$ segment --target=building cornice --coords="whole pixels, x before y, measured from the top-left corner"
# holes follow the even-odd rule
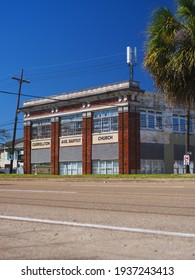
[[[84,90],[65,93],[51,96],[44,98],[40,98],[35,100],[25,101],[23,104],[23,108],[20,110],[24,112],[28,110],[35,112],[35,111],[44,110],[52,107],[53,106],[61,107],[65,106],[69,106],[78,104],[80,102],[90,101],[103,100],[110,99],[118,95],[123,91],[136,92],[138,93],[145,92],[139,88],[139,82],[133,81],[123,81],[125,82],[121,82],[112,84],[108,84],[103,86],[86,89]]]

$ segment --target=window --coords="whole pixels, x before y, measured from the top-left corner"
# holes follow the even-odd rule
[[[140,113],[140,125],[142,128],[146,128],[147,126],[147,117],[146,112],[142,110]]]
[[[156,128],[160,130],[162,130],[163,126],[162,121],[162,113],[161,112],[157,112],[156,115]]]
[[[164,173],[164,161],[162,160],[141,160],[141,173],[144,174],[159,174]]]
[[[93,119],[93,133],[111,132],[118,131],[118,110],[104,110],[106,111],[102,111],[94,112]]]
[[[174,114],[173,117],[173,131],[176,132],[185,133],[186,129],[186,117],[183,115],[178,115]],[[194,124],[191,119],[190,122],[190,133],[193,133],[194,129]]]
[[[93,167],[91,168],[93,169],[92,173],[95,174],[117,174],[119,173],[118,160],[94,160],[92,164]]]
[[[178,132],[179,130],[179,121],[178,117],[174,115],[173,118],[173,131]]]
[[[174,174],[185,174],[186,172],[186,171],[183,161],[175,161],[174,164]],[[194,162],[192,161],[190,161],[190,173],[193,174],[194,172]]]
[[[155,117],[154,112],[149,111],[148,114],[148,128],[153,129],[155,129]]]
[[[45,120],[37,121],[32,123],[32,139],[36,139],[49,138],[51,137],[51,120],[47,119],[49,120]]]
[[[76,115],[63,117],[61,119],[61,136],[81,135],[82,133],[82,115],[80,114]]]
[[[180,116],[180,131],[183,133],[185,133],[186,127],[186,123],[185,116]]]
[[[82,174],[82,162],[62,162],[64,163],[60,163],[60,175],[75,175]]]
[[[162,119],[162,113],[160,112],[153,111],[141,110],[140,115],[140,125],[142,129],[155,129],[162,130],[163,126]]]

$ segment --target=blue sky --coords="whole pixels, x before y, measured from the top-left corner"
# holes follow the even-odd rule
[[[161,6],[166,6],[172,9],[174,0],[141,0],[137,1],[127,0],[35,0],[28,1],[23,0],[2,0],[0,4],[0,34],[1,38],[0,51],[0,91],[5,91],[17,93],[18,89],[18,82],[12,79],[13,75],[19,78],[21,69],[24,68],[24,78],[31,81],[30,84],[22,84],[22,94],[34,96],[45,96],[92,87],[129,79],[129,71],[126,62],[126,46],[137,47],[138,64],[135,68],[135,80],[140,82],[141,89],[154,90],[152,81],[142,66],[143,62],[145,31],[152,11]],[[8,129],[12,136],[17,95],[12,95],[0,93],[0,104],[1,108],[0,119],[0,129]],[[17,137],[23,136],[23,128],[22,123],[23,115],[19,113],[19,119]],[[22,102],[32,98],[22,96],[20,106],[22,106]]]

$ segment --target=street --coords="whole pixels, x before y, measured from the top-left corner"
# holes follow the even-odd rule
[[[122,259],[195,259],[195,180],[163,180],[150,181],[96,180],[80,181],[56,178],[57,179],[46,179],[0,180],[0,259],[74,259],[78,260],[87,259]]]

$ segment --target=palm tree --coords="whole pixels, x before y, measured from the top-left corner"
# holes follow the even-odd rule
[[[156,88],[163,93],[169,102],[173,105],[183,105],[186,111],[186,152],[189,153],[189,136],[190,132],[189,128],[190,124],[190,110],[195,101],[195,0],[177,0],[175,14],[174,14],[167,8],[162,7],[153,12],[151,19],[151,21],[148,26],[144,64],[145,67],[154,80]],[[189,173],[189,165],[186,168],[186,173]]]

